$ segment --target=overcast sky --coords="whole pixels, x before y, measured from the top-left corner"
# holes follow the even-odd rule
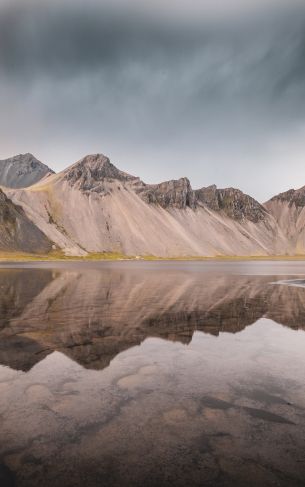
[[[114,164],[149,183],[185,176],[189,177],[194,188],[216,184],[220,187],[235,186],[262,201],[281,191],[305,185],[305,1],[255,0],[173,0],[169,1],[105,0],[0,0],[0,159],[19,153],[29,152],[58,171],[89,153],[101,152],[109,156]]]

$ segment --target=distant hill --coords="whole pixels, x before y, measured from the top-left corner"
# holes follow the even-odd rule
[[[48,174],[53,174],[54,172],[47,166],[38,160],[30,153],[22,154],[3,160],[0,160],[0,186],[3,186],[11,188],[22,188],[27,187],[39,181]]]

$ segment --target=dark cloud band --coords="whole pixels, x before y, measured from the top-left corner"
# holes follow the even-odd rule
[[[220,137],[225,150],[237,153],[236,147],[280,133],[291,133],[305,118],[305,68],[305,8],[291,6],[278,14],[273,10],[258,12],[256,16],[212,19],[201,11],[187,19],[168,10],[163,17],[161,6],[156,17],[134,10],[127,12],[100,2],[24,2],[0,4],[0,101],[5,118],[1,123],[3,139],[13,127],[17,137],[23,137],[22,113],[27,111],[27,128],[33,134],[38,130],[40,139],[58,136],[58,132],[69,141],[73,137],[96,141],[102,137],[109,142],[115,138],[123,143],[136,144],[149,152],[169,146],[174,158],[176,152],[195,152],[199,158],[203,147],[211,155]],[[243,148],[238,157],[246,163]],[[35,152],[35,148],[28,147],[27,151]]]

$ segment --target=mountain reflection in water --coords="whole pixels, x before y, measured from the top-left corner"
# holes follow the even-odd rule
[[[61,487],[88,486],[245,486],[303,486],[305,481],[304,449],[305,445],[305,290],[299,275],[275,272],[269,275],[244,275],[197,263],[196,271],[189,265],[133,265],[68,265],[1,268],[0,274],[0,412],[2,423],[0,434],[0,485]]]
[[[296,329],[305,329],[305,290],[294,281],[296,286],[285,285],[278,276],[254,276],[205,274],[171,270],[143,271],[118,269],[114,267],[101,270],[76,268],[59,270],[37,269],[1,269],[0,274],[0,363],[18,369],[27,370],[54,350],[60,351],[87,368],[102,369],[108,365],[113,357],[125,349],[141,343],[146,337],[157,337],[189,344],[195,330],[215,335],[222,332],[235,333],[254,323],[263,316],[280,324]],[[273,285],[278,281],[281,285]]]

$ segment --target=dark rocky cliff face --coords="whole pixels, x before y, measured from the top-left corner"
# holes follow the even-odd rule
[[[14,156],[14,157],[0,161],[0,185],[12,188],[20,188],[27,187],[39,181],[49,173],[55,173],[50,168],[38,160],[31,154],[27,153]]]
[[[79,189],[86,193],[96,192],[102,195],[107,195],[111,191],[106,183],[116,181],[123,183],[131,183],[130,187],[149,205],[158,205],[165,209],[173,208],[182,209],[190,208],[195,210],[199,204],[203,205],[214,211],[222,211],[229,217],[236,220],[249,220],[256,223],[266,218],[267,213],[263,206],[249,196],[234,188],[218,189],[215,185],[197,190],[193,190],[189,181],[186,177],[175,180],[166,181],[158,184],[146,184],[138,178],[121,171],[114,166],[107,157],[102,154],[96,154],[87,156],[66,170],[64,177],[70,185]]]
[[[51,251],[52,244],[49,240],[27,217],[21,207],[14,205],[12,201],[0,190],[0,250],[9,251],[15,251],[45,253]]]
[[[256,223],[265,219],[267,215],[267,212],[261,204],[251,197],[245,194],[241,191],[233,188],[219,189],[214,185],[194,191],[199,201],[212,210],[217,211],[223,211],[227,216],[236,220],[248,220]]]
[[[174,207],[175,208],[184,209],[187,207],[194,209],[196,208],[196,197],[195,193],[192,189],[190,182],[187,178],[182,178],[178,180],[173,180],[154,185],[144,185],[137,190],[142,199],[149,204],[157,204],[164,208]]]
[[[139,179],[117,169],[110,161],[109,158],[101,154],[96,154],[92,155],[88,155],[66,170],[64,176],[71,186],[75,186],[85,192],[105,193],[105,188],[104,181],[106,180],[110,181],[115,180],[123,182],[137,180]]]
[[[87,156],[66,170],[64,178],[73,186],[87,193],[94,192],[101,194],[109,194],[109,188],[104,182],[118,181],[122,183],[128,182],[132,184],[133,189],[146,203],[159,205],[164,208],[172,207],[182,209],[189,207],[194,209],[196,206],[196,197],[187,178],[182,178],[178,180],[173,180],[153,185],[143,183],[139,178],[128,174],[118,169],[110,162],[109,158],[101,154],[96,154]]]
[[[290,206],[294,205],[297,207],[304,207],[305,205],[305,186],[297,190],[291,189],[285,192],[279,194],[275,196],[268,201],[275,201],[288,202]]]

